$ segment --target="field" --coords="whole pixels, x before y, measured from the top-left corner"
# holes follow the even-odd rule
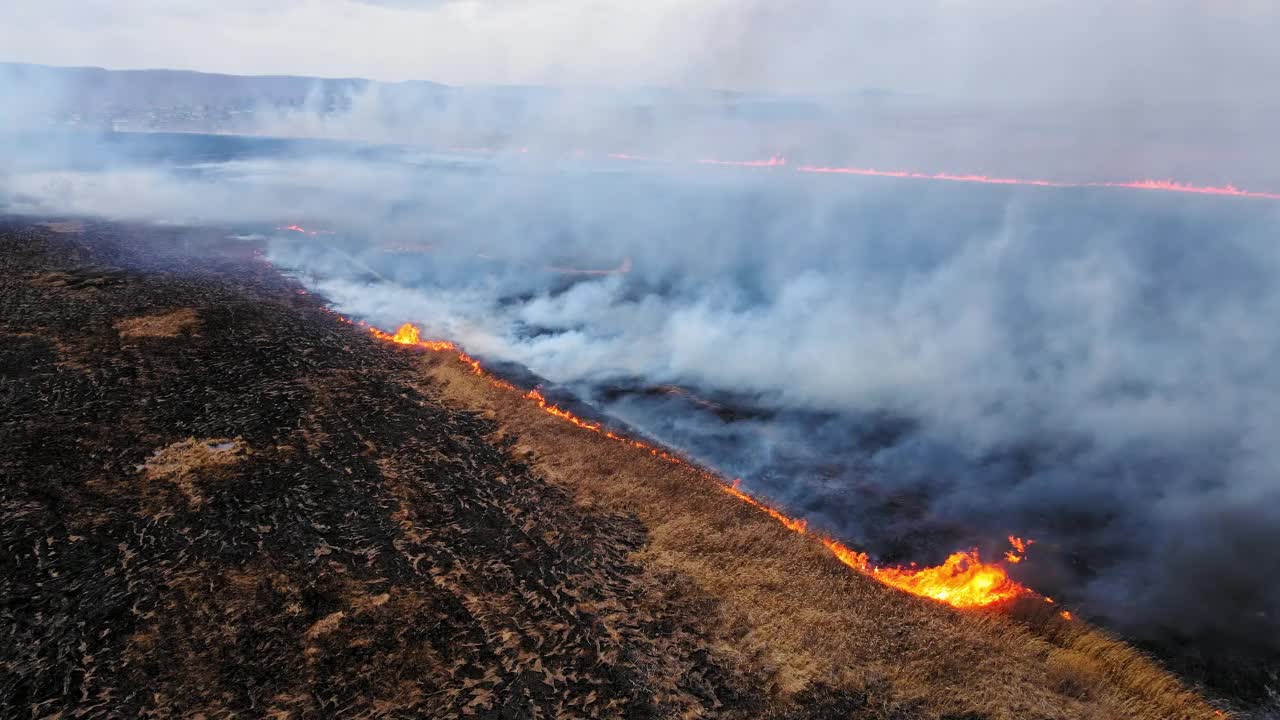
[[[1212,718],[1216,711],[1145,657],[1082,623],[1063,621],[1042,606],[962,613],[887,588],[846,569],[819,546],[728,496],[701,474],[564,423],[510,390],[496,387],[448,354],[400,348],[344,322],[261,259],[254,242],[226,240],[227,232],[69,221],[43,224],[0,220],[0,534],[8,551],[0,578],[6,635],[0,647],[0,706],[22,716],[529,717],[926,718]]]

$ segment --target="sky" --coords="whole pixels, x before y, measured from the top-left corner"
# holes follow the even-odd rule
[[[1076,99],[1147,102],[1191,100],[1233,104],[1280,101],[1280,52],[1272,48],[1280,32],[1280,4],[1270,0],[1071,0],[903,0],[891,3],[836,0],[273,0],[9,0],[0,4],[0,59],[61,65],[89,65],[116,68],[177,68],[240,74],[293,74],[401,80],[433,80],[452,84],[651,85],[826,94],[877,88],[947,97],[1013,100]]]

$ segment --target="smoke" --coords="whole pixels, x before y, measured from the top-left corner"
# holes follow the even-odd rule
[[[775,152],[912,168],[926,155],[958,172],[1061,173],[1082,180],[1143,177],[1142,158],[1156,157],[1205,181],[1272,178],[1263,152],[1232,154],[1234,139],[1188,151],[1179,134],[1145,139],[1145,153],[1072,157],[1072,144],[1009,138],[1004,148],[1041,147],[1033,152],[990,153],[1010,126],[1075,127],[1054,115],[982,113],[992,124],[981,131],[947,122],[954,105],[898,96],[806,100],[687,91],[568,91],[311,84],[284,103],[257,96],[243,132],[350,140],[344,143],[53,132],[37,121],[81,96],[43,81],[0,83],[0,106],[27,108],[21,119],[8,114],[0,172],[0,208],[211,225],[271,235],[270,258],[349,313],[386,327],[410,320],[489,362],[515,363],[647,435],[676,446],[884,561],[928,562],[968,544],[992,547],[1010,533],[1038,539],[1029,561],[1014,568],[1031,586],[1164,651],[1276,658],[1280,650],[1280,496],[1280,450],[1271,440],[1280,428],[1280,284],[1280,204],[1231,198],[1171,196],[1123,190],[974,187],[904,180],[804,176],[772,169],[697,165],[697,159],[761,159]],[[272,229],[294,221],[332,233],[313,236]],[[924,137],[948,148],[946,161],[911,141]],[[609,159],[611,151],[653,157],[653,162]],[[922,123],[910,133],[891,130],[905,116]]]
[[[335,255],[302,238],[275,246],[274,260],[316,275],[312,285],[347,311],[387,326],[411,320],[485,358],[518,363],[646,432],[745,480],[745,485],[891,561],[930,561],[964,543],[991,545],[1011,532],[1040,539],[1035,559],[1019,569],[1032,584],[1137,637],[1161,645],[1276,653],[1280,565],[1268,549],[1280,540],[1280,452],[1270,440],[1280,425],[1280,338],[1270,321],[1280,309],[1280,252],[1272,240],[1279,215],[1273,205],[1089,191],[1004,190],[852,181],[842,184],[716,171],[656,178],[639,173],[530,173],[513,168],[435,185],[430,195],[454,225],[420,235],[442,249],[418,256],[375,252],[387,239],[376,231]],[[648,389],[677,385],[742,415],[730,418]],[[632,272],[604,277],[560,276],[549,266],[614,267],[630,257]],[[384,279],[335,267],[353,256]]]

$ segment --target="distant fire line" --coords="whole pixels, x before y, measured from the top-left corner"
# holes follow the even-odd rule
[[[722,478],[671,453],[644,442],[615,433],[601,424],[583,419],[551,403],[537,388],[521,394],[545,412],[578,427],[646,452],[655,457],[694,471],[715,482],[719,489],[772,518],[790,531],[816,539],[844,564],[859,573],[902,591],[942,602],[958,608],[981,608],[1021,598],[1039,598],[1048,603],[1055,602],[1012,580],[1001,563],[983,563],[976,549],[953,553],[941,565],[933,567],[889,567],[873,565],[867,554],[855,551],[831,537],[810,530],[807,521],[791,517],[741,490],[739,479],[727,484]],[[517,387],[486,372],[477,360],[467,354],[454,342],[423,340],[419,329],[408,322],[392,333],[338,316],[345,322],[364,327],[377,339],[402,345],[440,352],[452,353],[476,375],[503,390],[521,392]],[[1011,550],[1005,554],[1005,561],[1014,564],[1022,561],[1032,541],[1010,536]],[[1073,616],[1064,609],[1058,614],[1069,621]]]
[[[783,155],[774,155],[765,160],[732,160],[705,158],[695,160],[693,164],[730,167],[784,169],[799,173],[941,181],[1013,186],[1024,186],[1054,188],[1103,188],[1139,190],[1273,200],[1280,200],[1280,193],[1245,190],[1232,184],[1222,186],[1202,185],[1168,179],[1163,180],[1151,179],[1120,181],[1074,182],[942,172],[931,173],[915,171],[852,167],[837,167],[814,165],[791,166]],[[611,151],[603,155],[607,160],[658,162],[658,158]],[[492,148],[453,147],[448,149],[454,152],[497,155],[502,151]],[[582,150],[575,150],[574,157],[582,157],[587,154]],[[529,154],[529,147],[520,147],[518,153]]]

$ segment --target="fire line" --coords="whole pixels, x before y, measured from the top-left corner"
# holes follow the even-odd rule
[[[989,176],[980,174],[940,172],[931,173],[905,170],[885,170],[872,168],[807,165],[792,166],[783,155],[774,155],[765,160],[729,160],[710,158],[702,158],[691,161],[696,165],[778,170],[799,173],[829,175],[842,175],[1011,186],[1027,186],[1053,188],[1105,188],[1208,195],[1271,200],[1280,200],[1280,193],[1246,190],[1229,183],[1223,186],[1201,185],[1169,179],[1149,179],[1126,181],[1075,182],[1027,178]],[[658,158],[619,152],[610,152],[603,155],[607,160],[661,162]],[[462,153],[481,153],[496,155],[498,151],[491,148],[454,147],[451,151]],[[579,150],[574,152],[574,157],[582,157],[587,153]],[[518,152],[529,153],[528,147],[521,147]]]
[[[524,398],[534,403],[542,411],[578,427],[648,453],[655,457],[698,473],[715,483],[720,490],[772,518],[788,530],[817,540],[838,560],[856,572],[907,593],[936,600],[958,608],[982,608],[1021,598],[1039,598],[1050,604],[1054,601],[1013,580],[1002,563],[987,563],[982,561],[976,549],[952,553],[941,565],[930,567],[895,567],[875,565],[865,553],[856,551],[831,537],[810,529],[806,520],[793,518],[742,490],[738,479],[728,483],[721,477],[659,447],[613,432],[600,423],[586,420],[549,402],[538,388],[523,393]],[[408,322],[392,334],[362,323],[340,318],[345,322],[367,328],[371,335],[382,341],[444,353],[451,353],[474,374],[485,379],[492,385],[505,391],[522,392],[519,388],[486,372],[477,360],[467,354],[454,342],[423,340],[419,328]],[[1013,565],[1022,561],[1028,548],[1035,541],[1009,536],[1010,549],[1004,560]],[[1066,610],[1058,614],[1068,621],[1072,616]]]

